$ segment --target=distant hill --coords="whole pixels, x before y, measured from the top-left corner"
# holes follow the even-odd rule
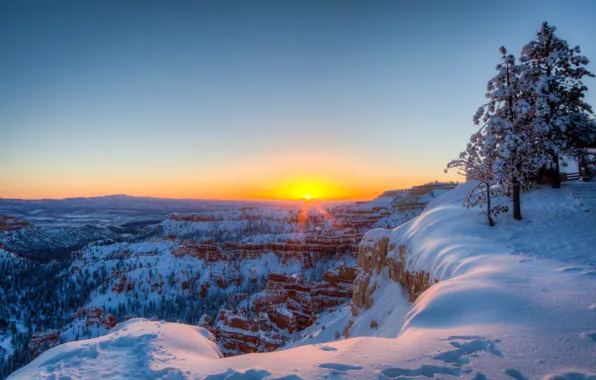
[[[264,202],[252,201],[237,201],[215,200],[193,199],[178,199],[147,197],[138,197],[127,195],[119,194],[117,195],[111,195],[95,197],[82,197],[59,199],[43,199],[33,200],[0,198],[0,209],[32,209],[30,208],[43,209],[128,209],[151,210],[186,211],[203,211],[215,207],[229,207],[235,205],[255,204]]]

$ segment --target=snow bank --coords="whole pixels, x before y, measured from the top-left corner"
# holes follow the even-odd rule
[[[438,283],[422,293],[404,317],[403,302],[408,296],[398,291],[386,292],[391,283],[386,266],[370,280],[374,290],[372,308],[361,310],[349,332],[349,336],[372,335],[394,338],[410,347],[433,341],[432,336],[437,336],[436,342],[448,341],[456,350],[433,355],[427,353],[434,363],[438,360],[454,364],[461,371],[474,368],[486,375],[504,376],[490,366],[511,370],[503,373],[512,377],[516,374],[532,378],[544,376],[556,369],[562,372],[570,368],[579,373],[587,374],[596,371],[596,335],[590,332],[596,330],[596,251],[596,216],[589,206],[596,212],[596,202],[590,203],[590,194],[596,191],[596,184],[567,184],[561,189],[539,188],[523,196],[524,221],[518,223],[507,216],[499,218],[497,227],[489,228],[477,209],[462,209],[461,200],[475,184],[466,183],[432,202],[419,217],[393,230],[372,230],[364,236],[361,247],[374,245],[387,238],[386,262],[402,262],[409,273],[425,273]],[[481,348],[490,354],[482,360],[461,357],[467,352],[466,346],[476,352]],[[463,343],[457,339],[470,339]],[[370,327],[374,319],[376,327]]]
[[[77,379],[119,378],[126,379],[178,379],[186,377],[184,372],[192,368],[199,368],[210,361],[222,357],[221,353],[213,341],[214,337],[206,330],[199,327],[173,323],[154,322],[143,319],[132,319],[117,326],[111,334],[97,338],[63,344],[45,352],[27,366],[11,375],[8,379],[33,379],[44,378]]]
[[[468,194],[470,190],[477,186],[477,181],[472,180],[459,185],[454,189],[450,191],[444,193],[440,195],[429,203],[423,211],[427,211],[449,202],[456,202],[462,200]]]
[[[66,344],[49,350],[25,368],[13,375],[11,379],[44,377],[90,379],[105,375],[112,378],[225,379],[300,379],[333,378],[362,379],[460,378],[473,379],[596,379],[596,269],[593,265],[596,245],[596,206],[593,212],[585,212],[588,203],[578,200],[578,185],[569,185],[560,190],[539,189],[523,196],[524,222],[515,222],[506,216],[499,219],[497,227],[489,228],[476,209],[464,209],[458,201],[465,193],[465,187],[460,187],[429,208],[419,217],[393,230],[373,230],[364,237],[364,245],[388,238],[387,259],[402,260],[399,246],[403,247],[405,268],[410,271],[423,271],[439,281],[419,296],[409,310],[404,305],[407,299],[402,288],[388,277],[385,268],[379,274],[372,305],[358,317],[378,318],[376,326],[358,322],[352,326],[354,335],[366,334],[378,337],[359,337],[329,342],[331,330],[326,329],[309,341],[319,343],[269,353],[220,358],[215,347],[194,327],[141,321],[131,322],[127,327],[102,338]],[[347,315],[343,310],[326,321],[330,325]]]

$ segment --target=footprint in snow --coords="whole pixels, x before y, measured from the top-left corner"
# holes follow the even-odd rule
[[[504,370],[504,373],[512,377],[517,380],[528,380],[521,372],[515,369],[510,369],[512,368]]]
[[[518,262],[521,263],[532,262],[536,261],[533,259],[529,259],[530,258],[526,259],[522,259]]]
[[[410,377],[423,376],[428,378],[432,378],[436,375],[443,375],[460,376],[462,372],[459,368],[453,367],[440,366],[432,365],[421,365],[420,367],[412,369],[401,368],[397,367],[391,368],[387,368],[381,371],[380,379],[408,378]]]
[[[559,270],[562,272],[579,272],[584,270],[586,268],[584,267],[566,267]]]
[[[261,380],[266,378],[270,378],[271,373],[265,370],[252,369],[242,372],[236,371],[230,368],[229,367],[226,371],[216,374],[209,375],[203,379],[208,380],[216,380],[239,379],[248,379]]]
[[[574,372],[565,372],[567,373],[556,374],[552,374],[545,377],[544,380],[596,380],[596,374],[592,373]]]
[[[442,361],[446,363],[461,365],[470,363],[470,357],[476,357],[478,351],[484,351],[497,356],[502,356],[501,351],[496,347],[496,343],[500,342],[500,340],[492,340],[479,336],[452,336],[447,339],[455,349],[442,352],[433,357],[433,359]]]
[[[337,351],[337,348],[332,347],[328,346],[323,346],[319,347],[320,350],[327,351]]]
[[[332,369],[333,370],[342,371],[342,372],[354,370],[355,371],[361,370],[363,367],[337,363],[324,363],[319,365],[320,368]]]

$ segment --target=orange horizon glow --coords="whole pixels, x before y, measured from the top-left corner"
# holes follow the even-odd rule
[[[97,197],[120,194],[138,197],[147,197],[177,199],[234,200],[291,201],[360,201],[373,199],[388,190],[403,189],[428,182],[435,179],[430,178],[422,180],[396,180],[351,187],[328,181],[312,179],[304,179],[288,180],[264,189],[260,186],[245,184],[238,186],[207,186],[202,190],[192,189],[196,186],[179,183],[172,183],[170,187],[155,183],[127,183],[123,186],[119,183],[99,185],[95,187],[88,185],[70,186],[67,192],[49,185],[41,191],[22,192],[18,190],[14,191],[0,189],[0,198],[33,200],[40,199],[58,199],[82,197]],[[451,179],[438,178],[446,181]]]
[[[72,186],[70,192],[54,191],[35,192],[22,195],[1,191],[0,198],[33,200],[46,199],[60,199],[82,197],[99,197],[119,194],[137,197],[146,197],[178,199],[226,200],[283,201],[361,201],[373,199],[385,191],[390,190],[407,188],[429,181],[416,181],[412,183],[400,181],[392,185],[379,186],[363,188],[344,188],[330,183],[311,181],[302,182],[295,180],[264,191],[255,190],[251,188],[222,189],[196,193],[192,190],[172,189],[161,189],[157,188],[150,190],[145,186],[131,186],[129,191],[111,186],[104,191],[97,189],[91,189],[86,186],[76,187]],[[142,187],[145,191],[138,189]]]
[[[305,200],[307,196],[316,201],[356,201],[373,199],[385,191],[406,188],[433,180],[462,180],[456,175],[421,176],[415,169],[396,167],[395,171],[387,172],[386,168],[349,157],[338,155],[302,154],[282,154],[250,159],[245,162],[225,161],[203,167],[193,162],[172,167],[152,167],[142,171],[129,169],[124,166],[103,165],[93,168],[75,166],[66,171],[59,167],[49,167],[36,176],[27,175],[26,171],[0,170],[0,178],[11,179],[0,183],[0,198],[28,199],[90,197],[123,194],[132,196],[180,199],[231,200]]]
[[[192,193],[182,192],[176,192],[172,195],[163,192],[109,191],[105,192],[97,191],[87,191],[67,193],[45,193],[20,196],[16,194],[6,193],[8,194],[0,193],[0,198],[10,199],[38,200],[43,199],[59,199],[83,197],[83,198],[98,197],[114,195],[124,195],[136,197],[144,197],[178,199],[224,200],[287,201],[358,201],[371,199],[390,189],[378,190],[373,189],[361,192],[345,190],[339,190],[337,193],[320,191],[311,191],[309,192],[317,195],[304,194],[303,187],[298,187],[294,189],[281,188],[272,190],[267,192],[240,192],[221,191],[215,194],[196,195]]]

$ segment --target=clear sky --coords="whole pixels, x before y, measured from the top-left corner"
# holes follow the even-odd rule
[[[258,198],[298,198],[308,194],[321,198],[369,198],[387,189],[399,188],[431,180],[458,179],[443,172],[446,162],[458,155],[475,129],[471,116],[483,102],[486,83],[494,74],[501,44],[518,56],[521,46],[533,38],[543,20],[556,25],[560,36],[582,47],[583,53],[596,62],[596,1],[468,1],[359,1],[184,2],[170,1],[0,1],[0,198],[25,198],[90,196],[120,193],[151,196],[233,199]],[[596,107],[595,89],[587,99]]]

